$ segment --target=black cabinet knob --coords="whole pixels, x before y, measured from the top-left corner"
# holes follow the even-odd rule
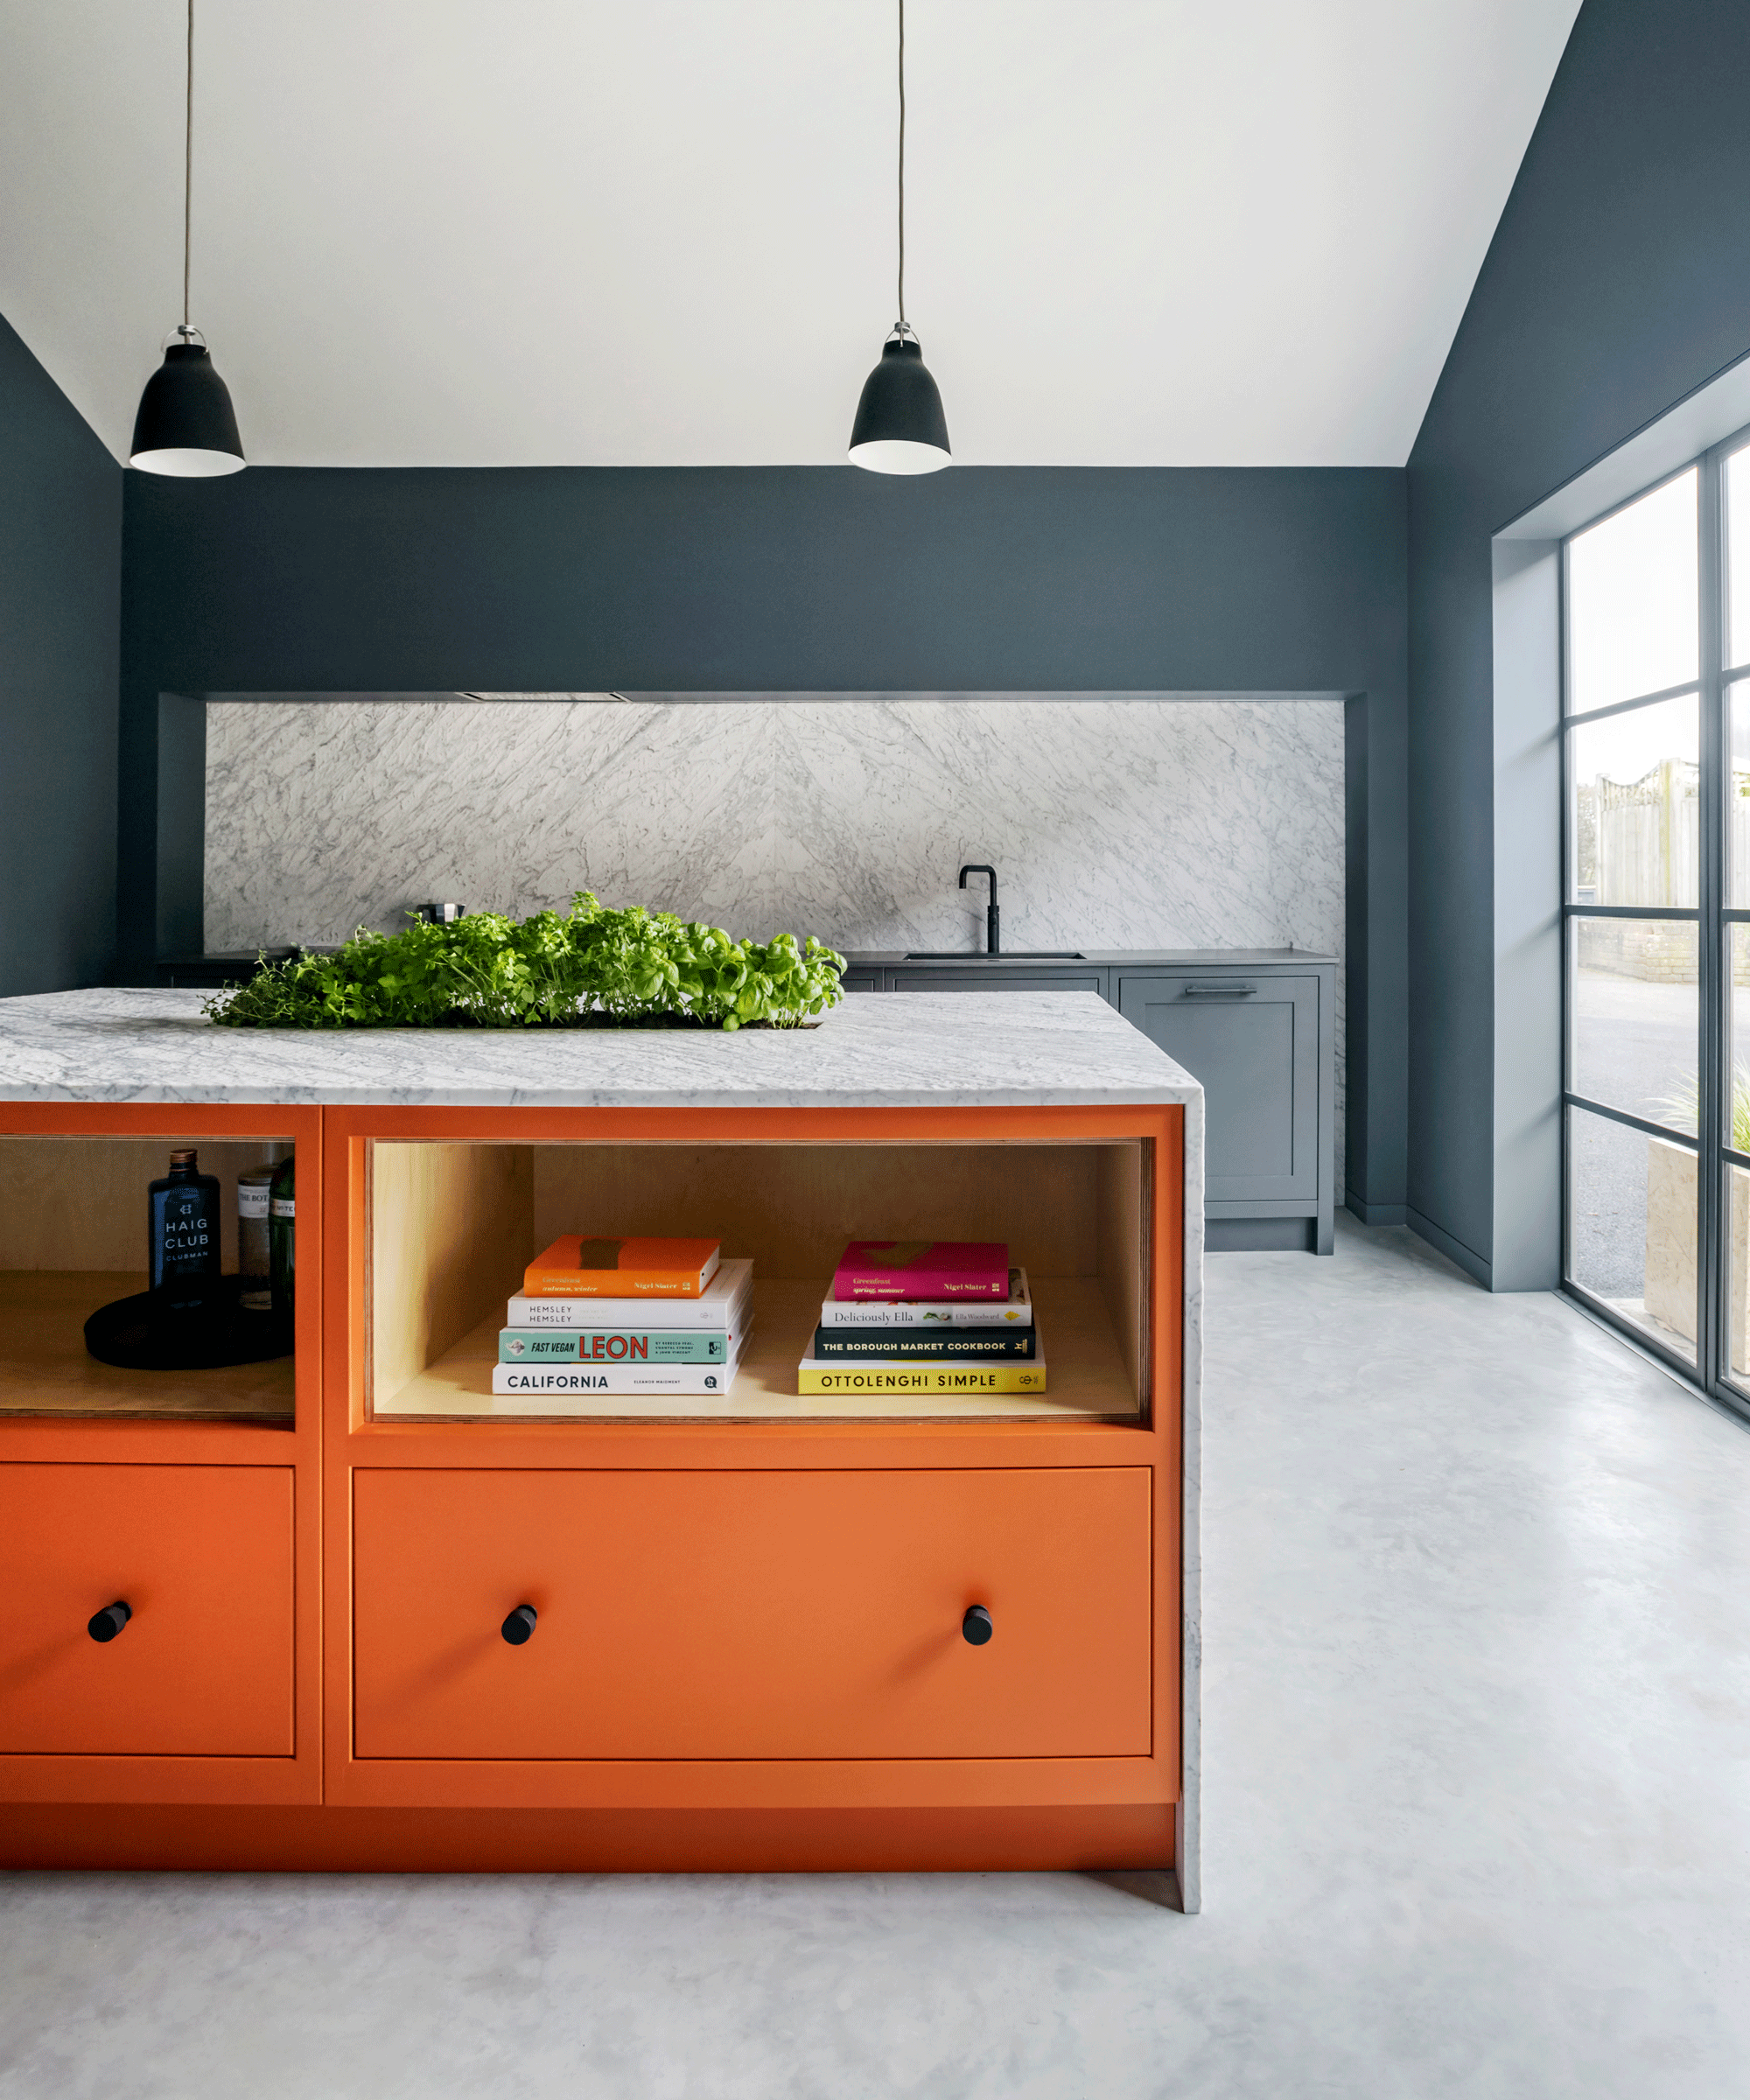
[[[526,1604],[516,1606],[504,1620],[500,1629],[504,1642],[514,1645],[522,1645],[530,1639],[536,1625],[537,1616],[536,1607]]]
[[[126,1601],[117,1600],[94,1614],[88,1623],[88,1632],[94,1642],[107,1642],[116,1638],[132,1617],[131,1609]]]
[[[967,1609],[962,1618],[962,1629],[964,1639],[972,1645],[984,1645],[991,1640],[994,1629],[990,1612],[983,1605],[973,1605]]]

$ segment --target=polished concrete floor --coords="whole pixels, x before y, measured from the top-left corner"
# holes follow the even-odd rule
[[[1222,1256],[1212,1261],[1207,1451],[1204,1914],[1189,1920],[1108,1881],[1073,1876],[438,1880],[23,1875],[0,1879],[0,2093],[8,2100],[855,2100],[886,2095],[931,2100],[1740,2100],[1750,2089],[1750,1438],[1552,1297],[1487,1297],[1407,1235],[1344,1223],[1335,1257]]]

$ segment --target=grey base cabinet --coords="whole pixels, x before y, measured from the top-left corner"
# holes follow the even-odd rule
[[[1330,998],[1319,973],[1295,975],[1223,970],[1168,975],[1116,971],[1115,1002],[1122,1014],[1204,1084],[1206,1110],[1206,1239],[1209,1249],[1304,1247],[1325,1255],[1334,1245],[1334,1162],[1328,1161],[1334,1109],[1334,1058],[1323,1054]]]
[[[1084,990],[1096,991],[1202,1083],[1206,1098],[1206,1243],[1210,1251],[1296,1250],[1329,1255],[1334,1248],[1335,959],[1289,950],[1096,953],[1067,962],[912,962],[898,956],[853,956],[844,980],[847,991]]]

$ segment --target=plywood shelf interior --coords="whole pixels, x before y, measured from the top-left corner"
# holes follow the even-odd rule
[[[1146,1150],[1140,1142],[1056,1144],[532,1145],[376,1141],[371,1149],[367,1414],[382,1420],[809,1421],[1146,1422]],[[755,1321],[732,1387],[722,1398],[694,1395],[495,1396],[490,1384],[505,1305],[531,1254],[563,1231],[611,1233],[706,1234],[755,1264]],[[797,1378],[834,1262],[850,1237],[1003,1239],[1030,1274],[1050,1385],[1045,1395],[799,1396]]]
[[[1137,1423],[1140,1408],[1097,1280],[1085,1278],[1031,1278],[1050,1384],[1046,1395],[798,1396],[796,1363],[808,1349],[829,1281],[755,1280],[753,1326],[732,1388],[719,1399],[695,1395],[558,1396],[532,1410],[528,1398],[494,1397],[491,1384],[503,1315],[489,1314],[453,1347],[375,1409],[379,1418],[494,1421],[534,1419],[762,1421],[774,1419],[820,1421],[1090,1421]]]
[[[132,1370],[101,1363],[86,1353],[83,1323],[98,1307],[146,1288],[144,1272],[85,1270],[0,1270],[0,1416],[98,1417],[110,1418],[227,1420],[290,1425],[294,1417],[294,1364],[290,1357],[244,1366],[182,1371]]]
[[[0,1418],[34,1416],[223,1421],[289,1426],[294,1417],[294,1364],[290,1357],[253,1365],[187,1371],[135,1370],[98,1363],[84,1348],[84,1322],[99,1306],[145,1290],[147,1185],[167,1170],[170,1151],[179,1143],[198,1148],[200,1169],[220,1179],[221,1255],[226,1270],[235,1269],[235,1180],[240,1170],[281,1157],[292,1149],[289,1139],[190,1138],[9,1135],[0,1139]]]

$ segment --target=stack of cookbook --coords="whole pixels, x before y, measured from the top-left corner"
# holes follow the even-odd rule
[[[723,1261],[719,1242],[706,1239],[645,1237],[599,1238],[570,1234],[559,1238],[527,1267],[522,1294],[509,1298],[493,1380],[494,1396],[723,1396],[730,1390],[751,1321],[752,1263],[746,1259]]]
[[[797,1367],[802,1394],[934,1395],[1044,1393],[1047,1373],[1024,1269],[1011,1267],[1005,1242],[851,1242],[838,1265],[808,1352]]]

